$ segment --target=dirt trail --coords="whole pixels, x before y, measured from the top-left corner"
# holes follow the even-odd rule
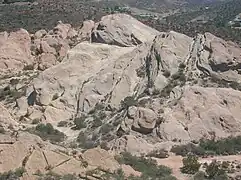
[[[180,171],[180,169],[182,166],[183,165],[182,162],[183,157],[179,156],[171,156],[165,159],[156,159],[158,164],[160,165],[164,165],[170,167],[173,171],[173,175],[179,179],[177,180],[189,180],[190,178],[190,176],[183,174]],[[227,156],[219,156],[204,158],[199,158],[199,162],[201,163],[205,163],[205,162],[209,163],[213,161],[213,160],[222,161],[231,161],[229,162],[235,161],[239,163],[241,163],[241,155],[231,155]]]

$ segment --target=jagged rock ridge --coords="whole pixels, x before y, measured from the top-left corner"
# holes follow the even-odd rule
[[[52,31],[48,32],[41,30],[32,35],[32,40],[23,29],[16,33],[26,33],[26,42],[19,41],[9,37],[7,41],[0,39],[0,52],[5,52],[8,43],[15,43],[17,47],[22,45],[19,52],[23,53],[20,66],[15,66],[16,59],[10,54],[4,54],[7,58],[1,56],[4,64],[12,62],[14,66],[5,66],[2,72],[6,75],[8,70],[15,69],[19,76],[26,65],[33,65],[33,70],[26,71],[28,81],[15,75],[3,79],[1,85],[4,93],[19,91],[24,87],[24,91],[10,100],[6,98],[2,98],[3,107],[2,111],[9,110],[9,123],[6,118],[0,119],[4,129],[10,131],[7,124],[14,124],[17,131],[30,127],[34,127],[33,121],[52,124],[58,130],[66,135],[64,146],[70,147],[79,138],[78,134],[82,133],[89,147],[99,146],[104,143],[109,152],[117,153],[125,151],[138,155],[147,154],[156,149],[170,149],[173,144],[184,143],[212,137],[219,138],[240,134],[241,116],[239,110],[241,105],[240,92],[240,73],[241,49],[234,43],[225,41],[208,33],[197,35],[194,39],[176,32],[159,32],[144,25],[128,15],[120,14],[114,14],[103,17],[101,21],[96,23],[89,21],[84,22],[81,30],[76,30],[65,24],[61,23]],[[80,128],[76,129],[76,120],[81,121]],[[62,128],[58,125],[62,122],[68,122]],[[18,82],[10,83],[17,78]],[[10,169],[18,165],[10,165]],[[22,46],[27,50],[22,50]]]

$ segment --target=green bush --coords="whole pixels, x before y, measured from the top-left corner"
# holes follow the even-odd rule
[[[121,101],[121,107],[125,109],[129,108],[129,107],[137,105],[138,101],[136,100],[135,99],[133,96],[126,96],[128,97],[124,98],[125,99]]]
[[[4,173],[0,173],[0,180],[19,180],[23,175],[26,170],[22,167],[21,167],[19,168],[18,168],[14,171],[9,171]]]
[[[100,133],[103,135],[108,134],[113,128],[114,127],[110,124],[105,124],[103,125],[102,125],[100,129]]]
[[[164,76],[167,78],[169,78],[171,75],[170,71],[166,70],[164,70],[163,75]]]
[[[222,165],[216,161],[214,161],[208,165],[206,165],[205,170],[206,168],[206,172],[208,179],[217,180],[228,180],[228,177],[225,171],[225,169],[223,169]]]
[[[66,127],[68,124],[68,122],[66,121],[60,121],[57,126],[60,127]]]
[[[32,120],[32,124],[38,124],[41,120],[37,118]]]
[[[97,144],[95,144],[95,142],[90,139],[88,139],[88,138],[85,134],[84,132],[80,132],[77,138],[77,142],[79,143],[79,147],[81,147],[83,149],[88,149],[93,148],[97,146]]]
[[[218,155],[234,155],[240,152],[241,150],[241,136],[236,136],[238,137],[230,137],[218,140],[217,141],[213,140],[201,140],[199,146],[205,150],[206,151],[213,152]]]
[[[194,175],[193,180],[207,180],[205,172],[201,171],[199,171]]]
[[[158,150],[155,150],[147,154],[148,157],[165,158],[169,157],[168,153],[169,152],[162,149]]]
[[[176,179],[176,178],[171,176],[172,171],[171,170],[171,169],[165,166],[159,165],[157,165],[156,161],[150,158],[140,157],[134,156],[127,152],[125,152],[118,156],[116,157],[117,161],[121,164],[123,164],[130,165],[133,169],[137,171],[142,172],[142,177],[139,178],[142,179],[162,179],[169,178]]]
[[[28,129],[29,131],[30,132],[39,136],[40,137],[42,138],[40,139],[46,140],[50,140],[50,142],[60,142],[64,141],[65,137],[64,133],[61,132],[56,129],[54,129],[52,125],[49,123],[45,124],[47,125],[43,124],[39,124],[34,128]]]
[[[171,148],[171,152],[175,153],[177,155],[186,156],[190,153],[200,156],[203,156],[205,154],[205,150],[202,148],[191,143],[189,143],[185,145],[178,145],[174,146]]]
[[[77,116],[74,120],[74,124],[76,126],[72,128],[75,130],[79,130],[87,127],[86,123],[85,122],[86,116],[82,115],[84,116],[78,117]]]
[[[5,132],[4,128],[0,126],[0,134],[5,134]]]
[[[209,140],[201,139],[198,145],[195,145],[191,143],[184,145],[179,145],[172,147],[171,152],[172,152],[178,155],[185,156],[190,152],[194,154],[199,156],[208,155],[233,155],[238,154],[241,150],[241,136],[236,136],[238,137],[229,137],[217,140]]]
[[[181,167],[181,172],[187,174],[194,174],[198,172],[200,168],[201,164],[198,161],[198,157],[194,155],[189,155],[185,158],[183,158],[183,167]]]

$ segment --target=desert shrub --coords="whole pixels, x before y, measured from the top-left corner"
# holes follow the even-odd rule
[[[68,122],[66,121],[60,121],[57,126],[60,127],[66,127],[68,124]]]
[[[101,111],[101,110],[105,109],[105,105],[101,103],[97,103],[93,109],[89,111],[89,114],[93,114],[97,112],[97,111]]]
[[[9,171],[4,173],[0,173],[0,180],[19,180],[23,175],[26,170],[22,167],[21,167],[19,168],[18,168],[14,171]]]
[[[97,146],[97,144],[95,144],[95,142],[87,137],[84,132],[80,132],[77,138],[77,142],[79,143],[79,147],[81,147],[83,149],[88,149],[93,148]]]
[[[103,140],[100,144],[100,146],[103,150],[104,149],[108,151],[110,148],[108,147],[108,143],[104,141]]]
[[[160,94],[160,90],[155,88],[152,93],[153,96],[158,95]]]
[[[125,99],[121,101],[121,107],[125,109],[129,108],[129,107],[137,105],[138,101],[136,100],[135,99],[133,96],[128,96],[124,98]]]
[[[136,73],[138,77],[142,78],[145,77],[145,71],[146,73],[145,68],[144,66],[139,67],[141,68],[136,69]]]
[[[229,137],[217,140],[211,139],[212,140],[205,139],[201,139],[198,145],[195,145],[191,143],[185,145],[181,145],[173,146],[171,150],[171,152],[172,152],[178,155],[185,156],[189,153],[191,152],[192,153],[199,156],[208,155],[233,155],[238,154],[241,150],[241,136],[236,136],[238,137]]]
[[[156,161],[150,158],[140,157],[134,156],[127,152],[125,152],[118,156],[116,157],[117,161],[122,164],[130,165],[133,169],[137,171],[142,172],[142,179],[159,179],[164,178],[164,179],[169,177],[175,179],[175,178],[171,176],[172,171],[171,170],[171,169],[165,166],[159,165],[157,165]]]
[[[86,116],[82,115],[83,116],[77,117],[74,119],[74,124],[76,126],[71,129],[78,130],[88,127],[87,126],[85,122]]]
[[[185,158],[183,158],[183,167],[181,167],[181,172],[187,174],[194,174],[198,172],[201,165],[198,161],[198,157],[194,155],[189,155]]]
[[[183,70],[186,66],[184,63],[180,63],[179,65],[179,69]]]
[[[5,134],[5,132],[4,128],[0,126],[0,134]]]
[[[0,100],[6,100],[11,103],[12,102],[13,102],[17,99],[25,95],[26,91],[26,87],[22,87],[24,88],[18,90],[10,88],[10,86],[8,86],[2,89],[0,89]]]
[[[239,153],[241,150],[241,136],[236,136],[238,137],[229,137],[221,139],[216,141],[212,139],[213,140],[201,140],[199,146],[205,150],[206,151],[213,152],[218,155],[233,155]]]
[[[166,70],[164,70],[163,75],[164,76],[167,78],[169,78],[171,75],[170,71]]]
[[[168,155],[168,151],[161,149],[157,150],[155,150],[147,154],[148,157],[165,158],[166,158],[170,155]]]
[[[51,142],[62,142],[65,138],[65,137],[64,133],[61,132],[56,129],[54,129],[54,127],[49,123],[45,124],[47,125],[43,124],[39,124],[34,128],[28,129],[28,131],[39,136],[40,137],[45,141],[45,140],[49,140]]]
[[[32,120],[32,124],[36,124],[40,123],[40,119],[37,118]]]
[[[195,174],[193,178],[193,180],[207,180],[205,172],[201,171],[199,171],[196,173]]]
[[[217,180],[228,180],[228,177],[224,169],[223,169],[221,164],[216,161],[211,162],[209,165],[206,165],[205,169],[208,179]]]
[[[200,156],[201,156],[205,154],[205,150],[200,147],[195,145],[191,143],[187,143],[189,144],[182,145],[178,145],[174,146],[171,148],[171,152],[175,153],[177,155],[186,156],[190,153]]]
[[[58,99],[59,95],[56,93],[55,93],[52,98],[53,101],[57,99]]]
[[[76,180],[80,179],[76,176],[78,175],[72,174],[60,175],[50,171],[51,172],[46,173],[48,174],[42,175],[37,179],[40,180]]]
[[[114,127],[110,124],[105,124],[101,126],[100,131],[101,134],[104,135],[110,132],[113,128]]]

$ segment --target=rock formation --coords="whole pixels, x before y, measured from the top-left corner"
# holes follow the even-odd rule
[[[1,73],[5,75],[1,80],[1,109],[0,125],[7,134],[0,136],[0,172],[11,170],[24,165],[29,175],[34,177],[34,173],[39,170],[44,173],[50,170],[59,174],[74,173],[83,176],[90,168],[97,167],[114,172],[121,168],[128,174],[141,174],[128,166],[121,165],[110,155],[126,151],[134,155],[146,155],[154,150],[169,150],[175,144],[181,144],[199,140],[203,138],[220,138],[230,136],[241,135],[241,100],[240,75],[241,49],[234,43],[225,41],[209,33],[199,34],[194,38],[175,32],[159,32],[145,25],[128,15],[122,14],[114,14],[103,17],[100,22],[86,21],[79,30],[73,28],[69,25],[60,22],[52,31],[41,30],[30,36],[24,29],[13,33],[1,33],[0,42]],[[39,123],[50,123],[60,133],[64,133],[65,141],[60,143],[63,147],[46,142],[36,136],[23,131],[30,131]],[[76,151],[87,150],[83,153],[73,155],[61,153],[61,151],[68,151],[77,145]],[[17,72],[9,77],[8,71]],[[9,133],[20,133],[13,137]]]

